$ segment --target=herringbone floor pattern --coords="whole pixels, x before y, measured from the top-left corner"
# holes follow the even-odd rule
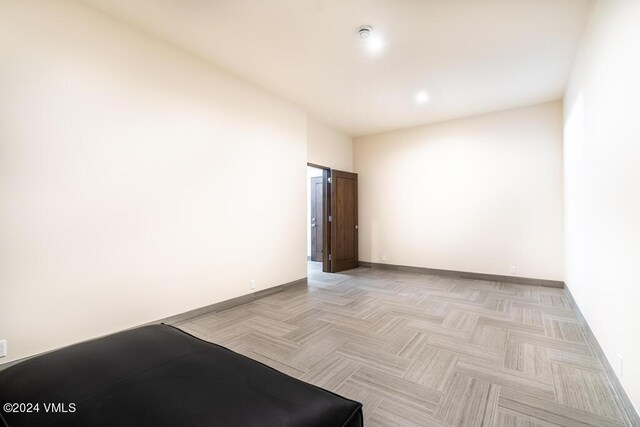
[[[577,319],[563,290],[557,289],[362,268],[339,274],[323,274],[316,263],[310,263],[309,288],[298,287],[222,312],[208,314],[176,324],[183,330],[241,353],[290,375],[362,402],[366,426],[627,426],[620,403],[603,368],[586,341],[586,332]]]

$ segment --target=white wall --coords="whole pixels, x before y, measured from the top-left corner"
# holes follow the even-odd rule
[[[355,138],[355,172],[359,174],[360,260],[381,263],[386,254],[386,262],[391,264],[506,275],[511,273],[510,266],[516,266],[517,276],[557,280],[563,280],[562,137],[562,104],[556,102],[364,137]]]
[[[0,24],[0,339],[8,339],[8,355],[5,362],[249,293],[249,279],[256,278],[258,290],[305,277],[306,116],[305,112],[128,26],[75,1],[1,1]]]
[[[353,169],[353,139],[349,136],[341,132],[328,127],[309,117],[307,124],[308,154],[308,162],[338,170],[351,172]]]
[[[307,125],[307,134],[308,162],[330,168],[349,172],[353,171],[353,139],[344,133],[324,125],[308,116]],[[310,178],[314,176],[322,176],[322,171],[314,168],[309,168],[307,179],[307,256],[311,257],[310,208]]]
[[[640,2],[628,0],[610,1],[595,1],[565,98],[565,164],[566,282],[636,408],[640,408],[640,318],[640,195]],[[622,373],[618,354],[623,357]]]

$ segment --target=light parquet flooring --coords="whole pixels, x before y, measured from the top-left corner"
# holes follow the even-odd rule
[[[309,286],[294,288],[221,312],[207,314],[178,323],[177,327],[206,340],[222,345],[292,376],[362,402],[366,426],[629,426],[619,400],[600,362],[589,346],[584,328],[577,319],[564,290],[403,272],[361,268],[338,274],[322,274],[318,263],[309,263]]]

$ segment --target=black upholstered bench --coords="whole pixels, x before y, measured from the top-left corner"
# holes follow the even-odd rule
[[[29,426],[178,426],[182,427],[195,426],[343,426],[354,427],[363,425],[361,404],[286,375],[258,362],[220,346],[203,341],[173,327],[165,325],[153,325],[130,330],[71,346],[27,360],[0,371],[0,412],[2,421],[10,427]]]

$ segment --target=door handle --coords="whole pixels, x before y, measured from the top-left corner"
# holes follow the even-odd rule
[[[358,229],[358,225],[355,225],[355,229],[357,230]]]

